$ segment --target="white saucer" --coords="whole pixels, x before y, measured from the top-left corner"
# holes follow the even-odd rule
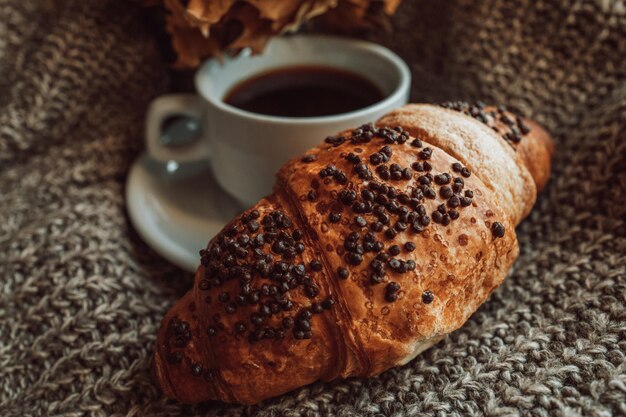
[[[199,250],[205,248],[209,240],[242,209],[236,201],[219,187],[213,178],[210,167],[205,164],[198,164],[180,167],[173,161],[165,165],[155,162],[143,154],[132,165],[126,182],[126,203],[131,222],[143,240],[164,258],[187,271],[195,272],[200,260]]]

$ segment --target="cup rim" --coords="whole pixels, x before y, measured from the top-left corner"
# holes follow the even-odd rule
[[[226,103],[222,99],[206,94],[201,87],[200,81],[216,61],[213,57],[203,62],[194,77],[196,91],[207,101],[222,111],[257,121],[288,125],[309,123],[316,124],[338,122],[346,119],[363,117],[370,113],[374,113],[401,99],[410,89],[411,75],[408,66],[399,56],[389,49],[381,45],[371,42],[357,39],[327,35],[298,34],[285,37],[277,37],[269,42],[288,40],[298,38],[316,41],[322,40],[335,43],[341,43],[352,48],[365,50],[391,63],[399,73],[399,82],[390,94],[386,95],[383,99],[373,104],[354,111],[332,115],[309,117],[291,117],[268,115],[243,110]],[[234,58],[223,58],[223,60],[238,59]]]

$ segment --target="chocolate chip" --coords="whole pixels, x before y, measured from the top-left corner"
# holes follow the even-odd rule
[[[371,191],[367,189],[363,189],[361,192],[361,197],[362,195],[363,200],[368,201],[374,201],[375,197],[374,193]]]
[[[294,321],[292,317],[285,317],[284,319],[283,317],[282,324],[283,328],[287,329],[291,329],[294,325]]]
[[[359,227],[363,227],[367,226],[367,222],[363,217],[359,216],[358,216],[354,218],[354,224],[358,226]]]
[[[423,303],[428,304],[432,303],[432,302],[434,299],[434,295],[430,290],[426,290],[422,295],[422,299]]]
[[[377,173],[381,179],[385,180],[389,180],[391,176],[391,174],[388,168],[384,165],[379,165],[376,170]]]
[[[390,146],[386,145],[381,148],[379,152],[385,155],[390,158],[393,154],[392,148]]]
[[[433,149],[429,147],[425,147],[427,148],[423,148],[419,153],[419,157],[422,159],[427,160],[431,158]]]
[[[312,284],[314,285],[308,285],[306,286],[304,291],[306,296],[310,298],[315,298],[319,293],[319,289],[316,285]]]
[[[402,264],[400,260],[393,258],[388,262],[388,265],[391,269],[396,270],[396,271],[400,269]]]
[[[451,176],[447,173],[444,173],[436,175],[434,177],[435,184],[442,185],[450,183],[451,179]]]
[[[430,185],[431,183],[431,181],[429,177],[425,175],[422,175],[417,178],[418,182],[419,183],[423,185]]]
[[[251,320],[252,324],[257,325],[257,326],[262,324],[263,322],[263,317],[258,313],[252,313],[250,317],[250,322]]]
[[[400,289],[401,288],[399,284],[395,282],[389,282],[385,288],[385,297],[386,301],[391,302],[395,302],[398,298],[398,293]]]
[[[325,142],[335,147],[339,146],[345,142],[346,138],[342,136],[328,136],[325,140]]]
[[[418,172],[422,172],[425,171],[424,168],[423,162],[415,162],[411,164],[411,168],[416,171]]]
[[[248,295],[248,303],[254,305],[258,303],[260,299],[260,294],[258,291],[254,291]]]
[[[383,156],[379,153],[375,153],[370,156],[370,163],[373,165],[378,165],[383,162]]]
[[[313,162],[318,159],[316,155],[305,155],[301,160],[302,162],[307,163]]]
[[[346,157],[347,161],[353,164],[357,164],[361,163],[361,158],[357,155],[352,152],[350,152]]]
[[[356,198],[356,193],[352,190],[341,190],[339,194],[339,198],[341,202],[345,205],[351,205],[354,201]]]
[[[323,267],[322,263],[318,260],[312,260],[309,265],[312,270],[317,272],[321,271]]]
[[[374,285],[382,283],[384,276],[379,273],[378,273],[375,272],[370,275],[370,284]]]
[[[458,207],[461,203],[459,197],[455,195],[454,195],[448,199],[447,203],[448,207],[454,208]]]
[[[424,188],[422,191],[425,198],[434,199],[436,198],[436,193],[433,188],[428,187],[424,187]]]
[[[349,275],[350,275],[348,269],[347,269],[343,267],[338,267],[337,272],[338,277],[343,280],[348,279]]]
[[[202,364],[198,363],[193,363],[191,366],[191,372],[193,376],[200,376],[202,373],[203,368]]]
[[[303,243],[299,242],[295,244],[294,248],[297,254],[299,254],[303,253],[305,249],[305,245]]]
[[[388,228],[385,232],[385,236],[389,239],[392,239],[396,237],[397,233],[397,231],[392,228]]]
[[[381,222],[378,221],[370,223],[370,230],[375,231],[373,232],[378,232],[382,231],[383,227],[383,225]]]
[[[349,264],[354,265],[359,265],[362,261],[362,257],[360,254],[353,252],[351,252],[347,254],[347,260]]]
[[[399,221],[395,224],[394,228],[395,226],[396,231],[401,232],[401,231],[405,231],[408,227],[408,226],[406,223]]]
[[[262,304],[259,308],[259,313],[263,316],[269,316],[272,314],[270,305],[266,304]]]
[[[502,223],[498,222],[493,222],[491,228],[492,234],[497,238],[502,238],[505,234],[505,229]]]
[[[327,297],[322,303],[322,307],[326,310],[330,309],[335,303],[335,302],[334,298],[330,297]]]
[[[399,246],[397,245],[393,245],[389,247],[388,252],[391,256],[395,256],[399,254],[400,254],[401,250]]]
[[[524,121],[520,118],[518,118],[517,121],[518,127],[523,135],[524,135],[528,134],[531,130],[526,123],[525,125]]]
[[[347,180],[347,176],[342,172],[336,172],[333,174],[333,178],[340,184],[346,184]]]
[[[298,329],[303,331],[307,331],[311,329],[311,325],[309,320],[302,318],[301,318],[297,320],[295,324]]]

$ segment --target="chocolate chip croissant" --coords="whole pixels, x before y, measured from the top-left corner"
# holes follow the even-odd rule
[[[441,105],[407,105],[371,124],[327,138],[323,144],[286,164],[278,173],[274,193],[234,219],[203,249],[193,288],[165,315],[158,337],[154,361],[155,375],[166,396],[192,403],[207,400],[252,404],[318,380],[375,375],[391,367],[404,364],[461,326],[502,281],[519,253],[515,227],[529,212],[549,176],[552,141],[544,129],[501,108],[455,102]]]

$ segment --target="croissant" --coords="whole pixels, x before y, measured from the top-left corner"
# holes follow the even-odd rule
[[[212,399],[230,403],[252,404],[319,380],[370,376],[407,362],[461,326],[503,280],[519,251],[515,227],[530,211],[540,190],[548,180],[553,143],[546,131],[532,121],[518,117],[504,108],[450,101],[441,105],[410,104],[384,116],[375,125],[370,124],[326,138],[324,143],[281,167],[272,194],[235,218],[202,250],[193,288],[167,312],[158,335],[154,358],[154,373],[165,395],[190,404]]]

